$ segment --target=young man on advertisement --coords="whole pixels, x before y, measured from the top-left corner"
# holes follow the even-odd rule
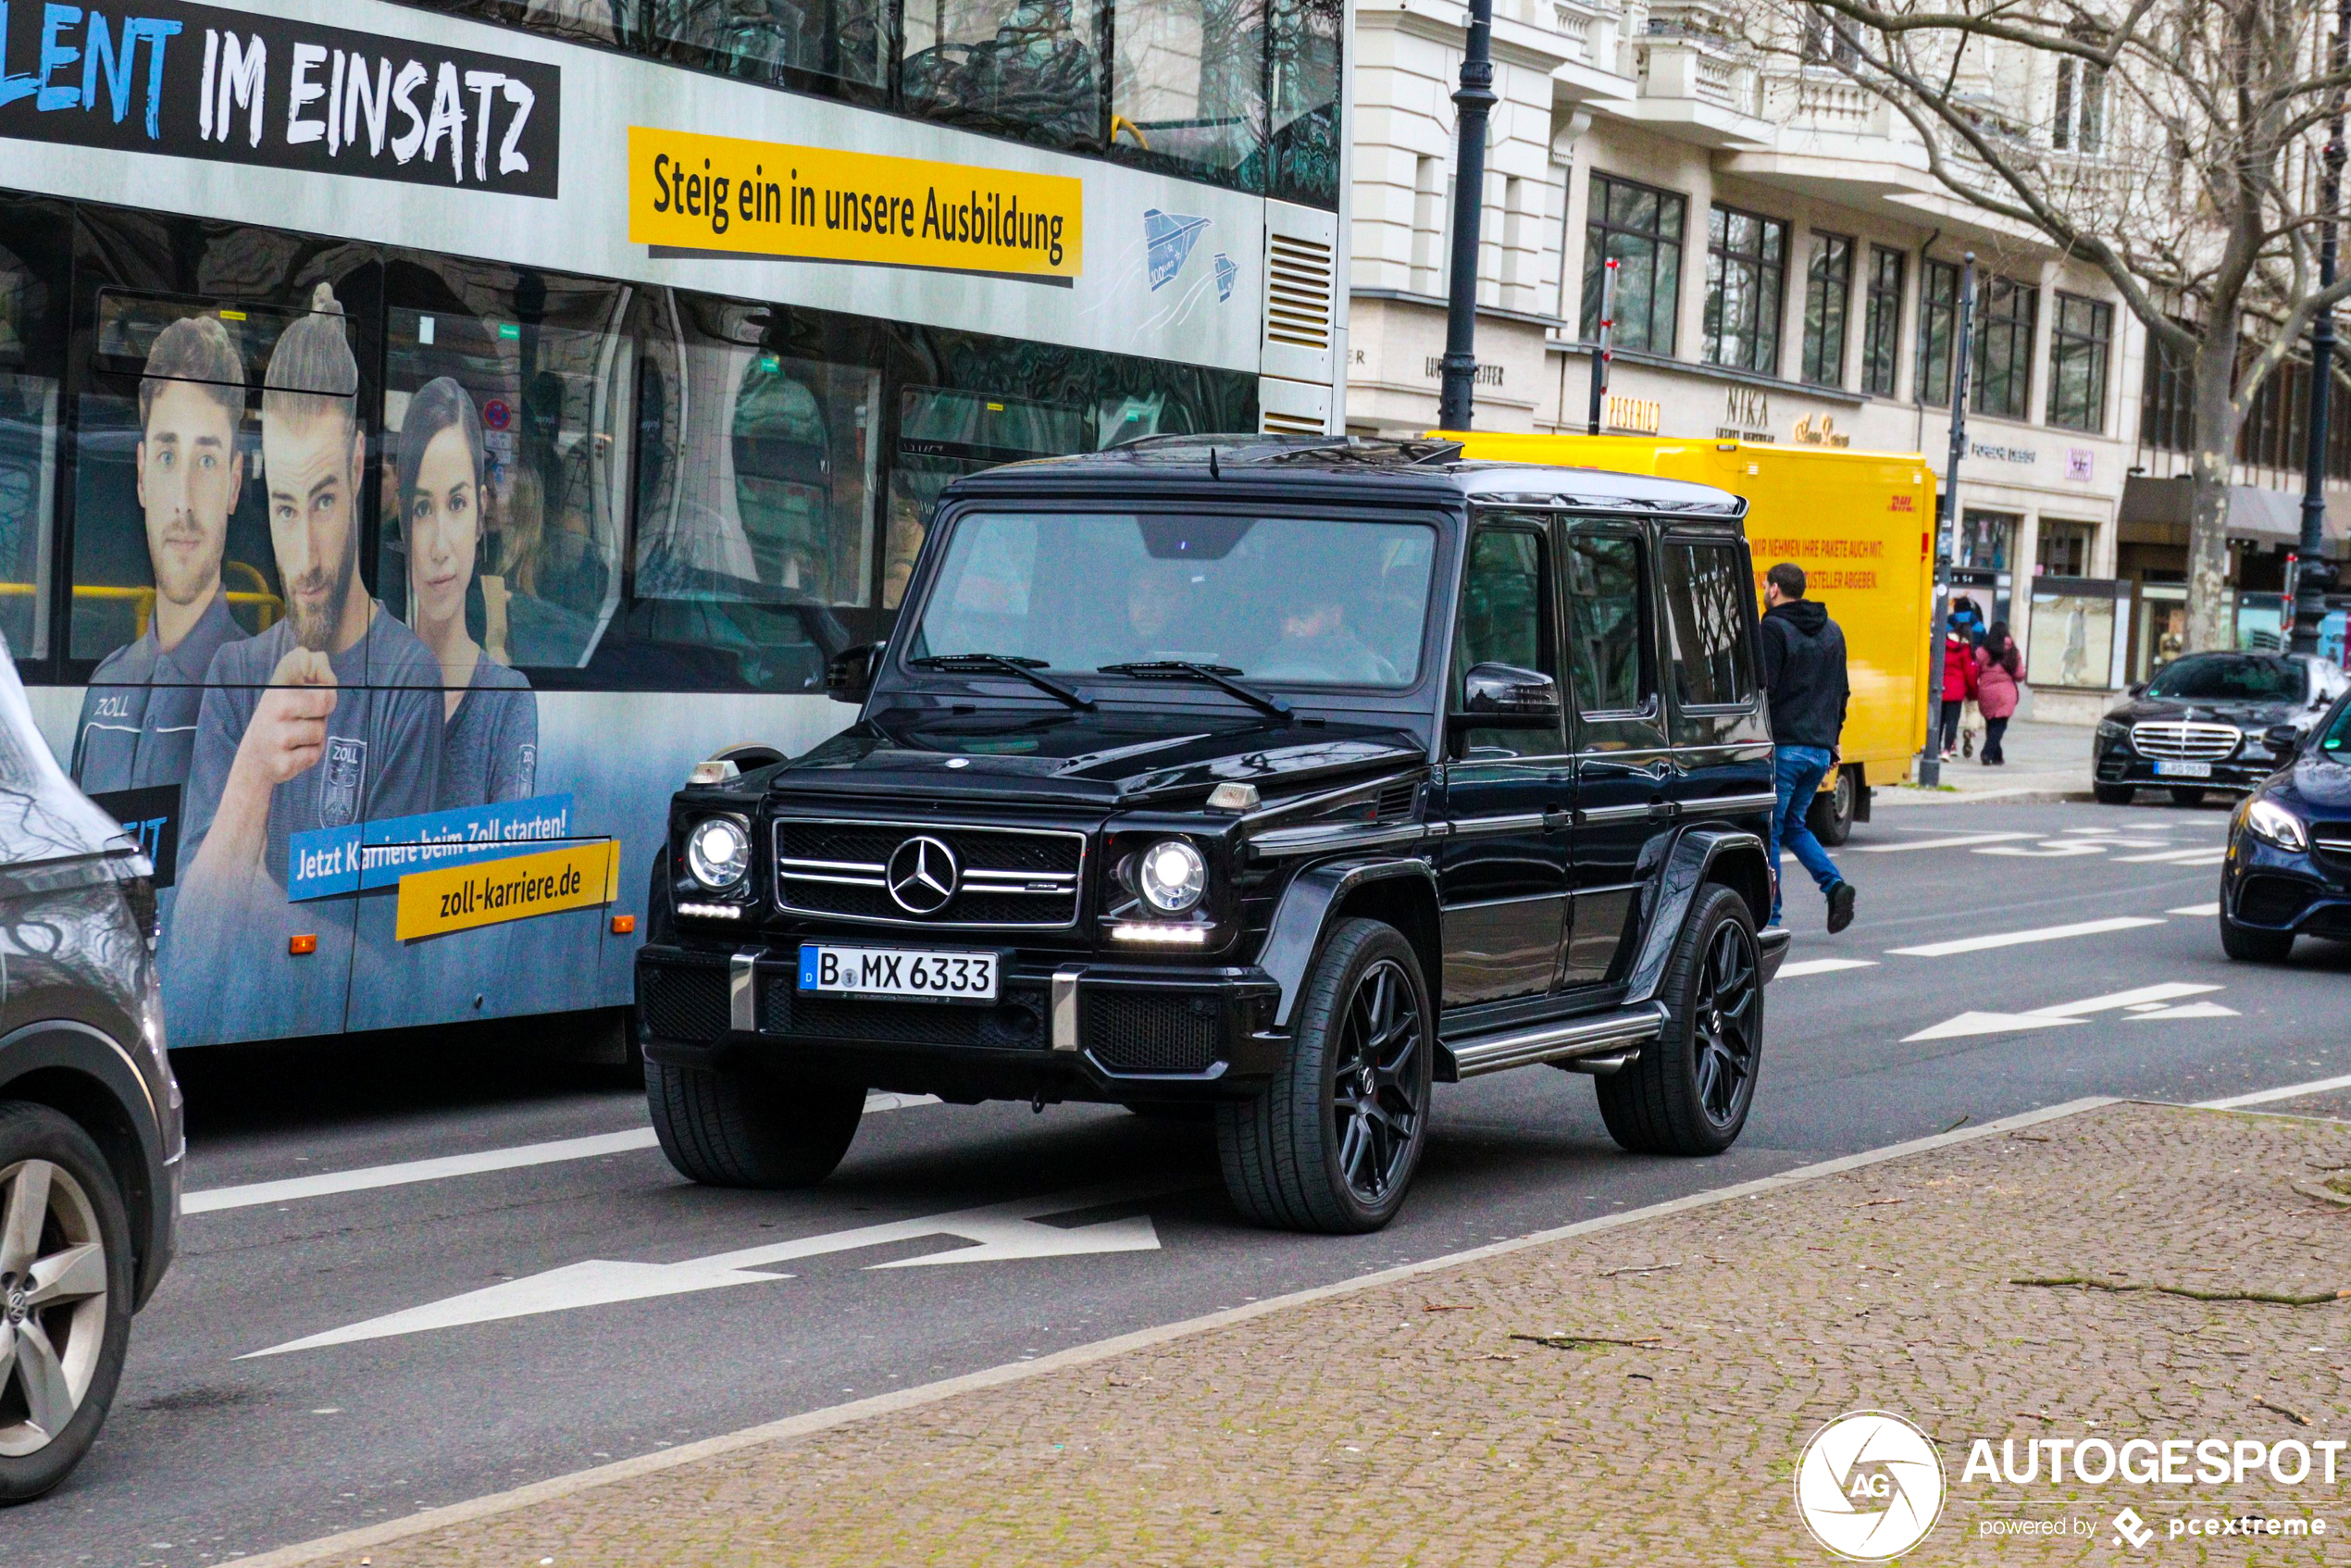
[[[284,920],[289,838],[304,831],[429,812],[438,788],[443,722],[440,667],[417,636],[372,598],[357,571],[367,435],[357,414],[358,372],[331,288],[320,283],[310,314],[288,328],[274,349],[264,392],[263,475],[276,560],[287,603],[285,618],[257,637],[224,647],[209,668],[189,781],[180,853],[182,883],[169,970],[180,975],[218,961],[231,939],[271,941]],[[237,990],[271,1015],[268,1023],[207,1018],[206,1033],[286,1033],[341,1027],[341,1015],[315,1015],[342,991],[342,976],[322,962],[319,987],[246,985]],[[330,912],[303,915],[314,933]]]
[[[238,504],[246,466],[236,441],[246,401],[244,363],[225,325],[214,316],[194,316],[173,322],[159,334],[149,352],[139,389],[140,438],[134,450],[134,469],[155,593],[145,634],[106,656],[93,674],[78,726],[72,771],[78,784],[92,794],[180,785],[187,778],[206,670],[221,646],[243,635],[230,615],[221,571],[230,517]]]

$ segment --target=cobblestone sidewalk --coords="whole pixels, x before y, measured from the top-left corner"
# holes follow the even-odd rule
[[[1151,1564],[1824,1563],[1792,1503],[1802,1445],[1824,1421],[1863,1407],[1902,1413],[1936,1440],[1949,1486],[1939,1524],[1904,1561],[2313,1562],[2351,1561],[2351,1453],[2332,1486],[2021,1486],[1961,1476],[1973,1439],[2126,1438],[2351,1438],[2351,1210],[2311,1194],[2351,1167],[2351,1125],[2121,1103],[1778,1189],[1518,1250],[785,1441],[759,1445],[320,1561],[387,1568],[453,1565]],[[2323,1520],[2323,1538],[2170,1538],[2174,1521],[2238,1518],[2253,1506],[2278,1519]],[[2155,1531],[2141,1552],[2118,1545],[2109,1522],[2127,1504]],[[2096,1532],[2057,1538],[1987,1534],[2019,1518]],[[2018,1281],[2098,1280],[2129,1290]],[[2244,1297],[2326,1298],[2295,1306]]]

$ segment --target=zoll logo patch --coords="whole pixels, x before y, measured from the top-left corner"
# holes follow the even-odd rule
[[[1887,1560],[1911,1549],[1932,1530],[1945,1499],[1945,1478],[1937,1453],[1925,1435],[1907,1421],[1884,1412],[1858,1412],[1831,1422],[1813,1436],[1803,1452],[1796,1478],[1796,1501],[1808,1529],[1823,1547],[1845,1558],[1868,1562]]]

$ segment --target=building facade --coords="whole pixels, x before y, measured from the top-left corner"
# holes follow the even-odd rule
[[[1481,235],[1476,420],[1484,429],[1606,429],[1918,452],[1945,478],[1961,260],[1972,253],[1979,274],[1955,558],[1960,587],[2024,641],[2045,714],[2088,714],[2176,648],[2185,601],[2185,385],[2101,275],[2004,218],[1958,203],[1927,173],[1924,151],[1901,118],[1835,68],[1746,49],[1725,0],[1497,0],[1495,91]],[[1435,426],[1444,336],[1458,75],[1466,10],[1428,0],[1362,0],[1357,19],[1348,425],[1363,432],[1423,431]],[[2305,376],[2283,378],[2248,421],[2232,531],[2243,638],[2255,645],[2275,632],[2283,561],[2296,533]],[[2080,157],[2097,157],[2097,108],[2050,68],[2003,88],[2048,99],[2028,120]],[[1610,395],[1596,407],[1591,383],[1605,261],[1616,261]],[[2337,443],[2332,548],[2351,504],[2351,446]]]

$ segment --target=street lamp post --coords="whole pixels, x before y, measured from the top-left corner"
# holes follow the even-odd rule
[[[1947,470],[1938,498],[1934,569],[1925,674],[1930,685],[1929,728],[1918,767],[1920,784],[1930,789],[1939,787],[1944,700],[1942,694],[1944,648],[1959,512],[1957,499],[1959,471],[1964,448],[1967,382],[1971,358],[1972,314],[1975,272],[1973,252],[1965,255],[1959,292],[1951,381],[1951,415]]]
[[[2291,649],[2314,653],[2325,608],[2325,594],[2335,575],[2323,559],[2326,467],[2332,382],[2336,342],[2334,312],[2332,306],[2319,313],[2311,328],[2311,367],[2305,488],[2289,613],[2292,618]],[[2337,209],[2345,158],[2344,93],[2338,87],[2330,93],[2329,139],[2324,150],[2320,208],[2323,215],[2318,286],[2322,290],[2334,284],[2338,255]],[[2330,51],[2330,72],[2340,77],[2351,60],[2351,0],[2342,0]]]
[[[1592,349],[1587,434],[1598,436],[1603,429],[1603,408],[1612,355],[1611,343],[1619,260],[1611,257],[1604,261],[1597,340]]]
[[[1470,0],[1465,52],[1453,101],[1457,107],[1458,141],[1446,351],[1440,362],[1440,428],[1465,432],[1472,428],[1475,358],[1475,316],[1487,121],[1497,96],[1492,89],[1491,41],[1492,0]]]

